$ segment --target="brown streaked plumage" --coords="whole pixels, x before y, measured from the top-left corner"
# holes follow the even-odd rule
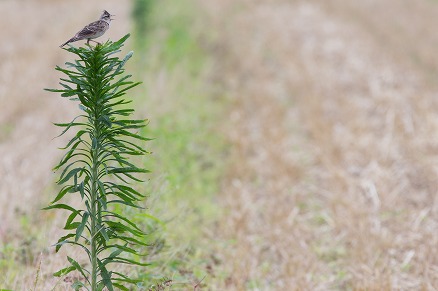
[[[110,25],[112,15],[110,14],[105,10],[104,10],[102,15],[101,15],[100,19],[87,25],[83,29],[76,33],[76,35],[60,46],[61,48],[67,44],[73,42],[80,40],[87,39],[87,44],[92,39],[102,36],[108,29]]]

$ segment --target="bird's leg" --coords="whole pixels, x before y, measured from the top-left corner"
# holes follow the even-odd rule
[[[92,41],[96,43],[97,44],[102,44],[94,40],[90,39],[88,40],[91,41]]]

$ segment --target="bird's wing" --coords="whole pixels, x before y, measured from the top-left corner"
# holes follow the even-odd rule
[[[95,29],[98,25],[98,21],[94,21],[96,22],[91,23],[86,26],[80,31],[76,34],[76,37],[85,39],[86,38],[90,36],[92,36],[96,33],[96,29]]]

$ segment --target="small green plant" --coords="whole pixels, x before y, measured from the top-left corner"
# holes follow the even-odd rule
[[[64,276],[75,270],[81,279],[74,281],[72,287],[76,290],[84,289],[94,291],[99,290],[129,290],[126,285],[140,282],[116,270],[111,264],[122,264],[142,266],[148,265],[139,261],[141,256],[135,248],[146,245],[142,237],[146,235],[141,229],[121,212],[121,208],[128,207],[140,208],[137,203],[145,197],[131,186],[130,182],[142,182],[138,175],[149,172],[133,164],[128,158],[134,156],[141,156],[149,153],[135,142],[150,140],[139,135],[138,131],[146,125],[146,120],[136,120],[128,118],[135,111],[126,105],[132,102],[123,98],[127,91],[139,84],[128,79],[132,76],[124,74],[124,65],[132,55],[132,51],[123,59],[115,57],[130,34],[115,42],[108,41],[102,44],[77,48],[70,46],[67,51],[76,55],[78,59],[73,63],[66,63],[67,68],[55,67],[68,78],[61,78],[62,89],[47,89],[48,91],[61,93],[62,97],[78,102],[82,113],[70,122],[55,124],[63,128],[62,135],[75,129],[74,135],[64,148],[65,155],[54,169],[62,171],[57,183],[62,186],[56,197],[46,209],[61,209],[70,212],[64,227],[69,233],[59,239],[56,245],[56,252],[65,244],[77,246],[83,249],[88,259],[88,264],[81,264],[76,260],[68,256],[69,266],[56,272],[54,276]],[[68,194],[75,194],[82,199],[82,210],[60,202]]]

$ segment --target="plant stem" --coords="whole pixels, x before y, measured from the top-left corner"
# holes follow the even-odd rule
[[[91,182],[91,206],[90,204],[91,211],[90,215],[91,231],[91,270],[91,291],[97,291],[97,277],[98,273],[97,254],[97,244],[98,220],[97,218],[99,214],[98,203],[98,186],[99,178],[98,174],[99,166],[99,151],[100,147],[99,143],[100,137],[99,123],[100,109],[97,101],[99,98],[98,93],[101,86],[99,75],[99,67],[96,61],[89,63],[93,67],[92,71],[96,73],[95,78],[97,76],[95,86],[96,86],[93,99],[95,103],[93,107],[92,118],[92,134],[91,136],[95,141],[91,143],[91,156],[92,168],[90,180]],[[94,56],[96,57],[97,51],[96,51]]]
[[[98,269],[97,262],[97,244],[96,240],[97,236],[96,218],[97,214],[97,203],[98,189],[97,185],[98,181],[97,182],[98,176],[98,149],[92,149],[92,164],[91,183],[92,187],[91,192],[91,211],[90,215],[91,231],[90,236],[91,234],[91,268],[92,266],[91,273],[91,290],[93,291],[97,290],[97,273]],[[94,130],[98,130],[95,127]]]

